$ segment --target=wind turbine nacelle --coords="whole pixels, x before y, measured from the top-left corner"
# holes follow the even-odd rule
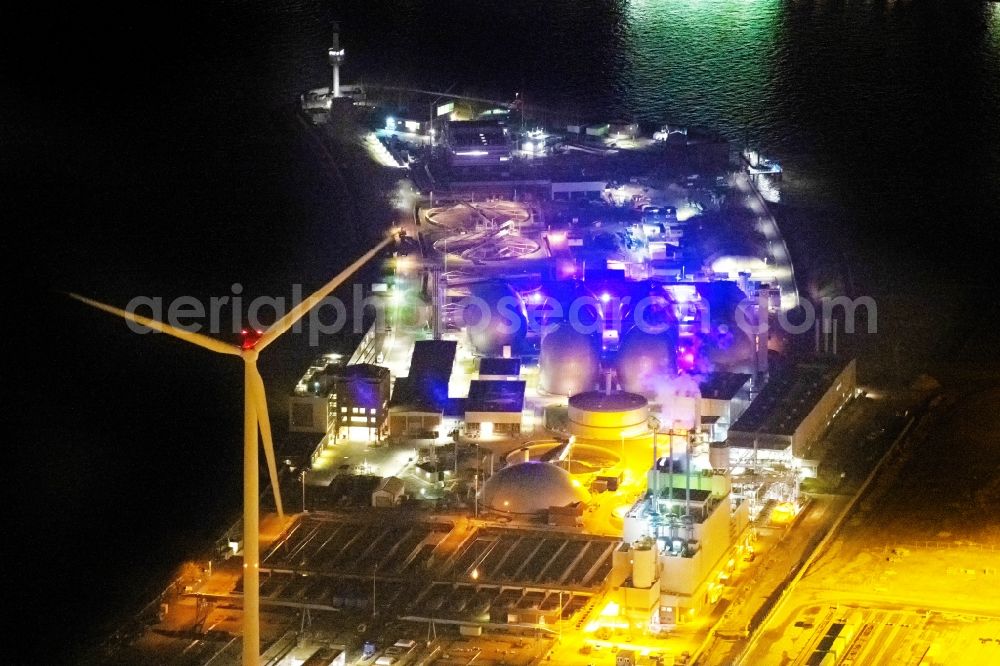
[[[241,330],[241,340],[240,345],[241,349],[246,350],[253,349],[262,336],[263,332],[259,330],[245,328]]]

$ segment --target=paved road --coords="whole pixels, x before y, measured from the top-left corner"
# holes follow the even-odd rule
[[[994,646],[992,635],[972,636],[965,625],[1000,620],[1000,530],[993,520],[984,520],[991,505],[995,507],[1000,489],[1000,447],[995,446],[995,434],[1000,428],[1000,388],[997,384],[972,386],[948,394],[940,408],[932,412],[912,434],[902,456],[887,468],[870,492],[859,502],[830,548],[821,555],[791,593],[787,604],[762,628],[757,645],[743,663],[790,663],[803,648],[795,626],[807,608],[852,605],[865,613],[881,645],[895,645],[897,649],[858,646],[864,664],[894,663],[900,654],[918,653],[922,645],[928,651],[927,663],[996,663],[973,660],[984,648],[980,638]],[[934,633],[933,640],[921,635],[926,624]],[[925,618],[920,622],[902,621],[914,614]]]

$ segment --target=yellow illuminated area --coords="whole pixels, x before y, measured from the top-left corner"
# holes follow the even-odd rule
[[[771,512],[770,519],[772,523],[783,525],[789,524],[795,517],[797,513],[797,508],[795,504],[791,502],[784,502],[776,505]]]
[[[605,617],[611,616],[615,616],[619,615],[620,611],[619,604],[613,601],[609,601],[602,610],[600,614]]]

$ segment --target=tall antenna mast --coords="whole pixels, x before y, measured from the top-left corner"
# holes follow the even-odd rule
[[[339,46],[339,24],[333,21],[332,30],[332,41],[331,46],[328,50],[328,60],[332,68],[332,84],[330,90],[331,97],[338,98],[341,96],[340,89],[340,77],[339,68],[340,64],[344,62],[345,56],[345,50]]]

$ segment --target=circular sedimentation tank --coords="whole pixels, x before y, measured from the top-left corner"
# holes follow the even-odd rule
[[[619,455],[606,448],[578,443],[574,443],[571,455],[562,455],[567,443],[553,440],[535,440],[508,453],[505,457],[507,465],[531,461],[548,462],[556,464],[574,475],[595,473],[615,467],[620,461]],[[561,461],[555,462],[561,457]]]

